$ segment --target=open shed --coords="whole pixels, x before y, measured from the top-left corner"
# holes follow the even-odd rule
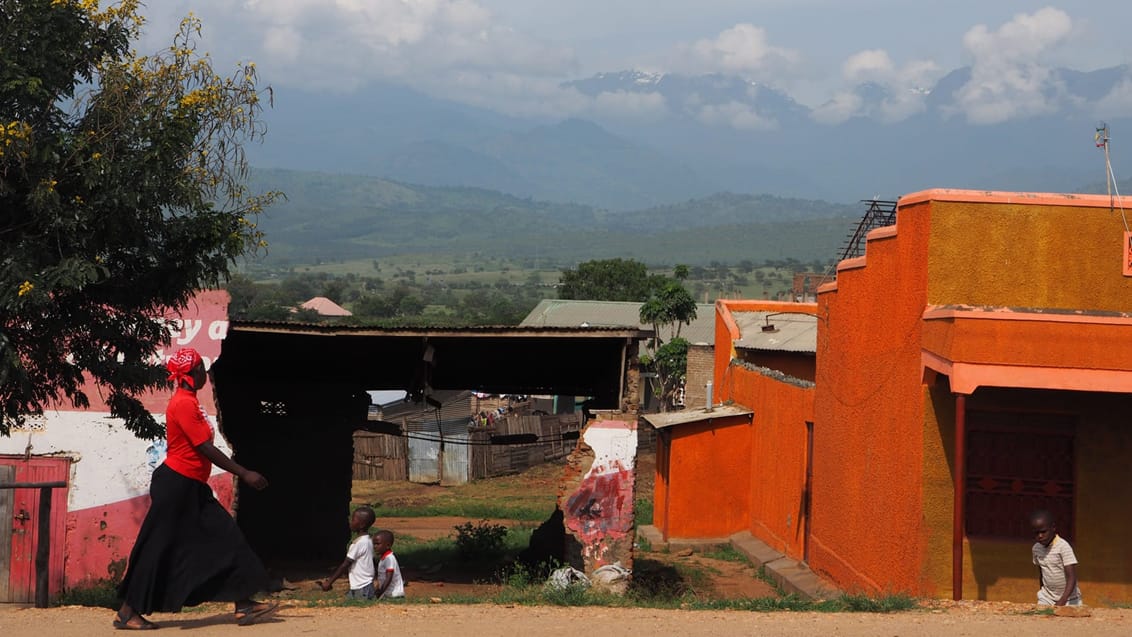
[[[213,370],[220,427],[235,451],[235,460],[266,475],[272,486],[263,492],[237,486],[238,521],[253,548],[271,565],[310,560],[332,561],[339,558],[349,534],[346,523],[351,496],[352,432],[375,426],[367,419],[368,389],[406,389],[412,397],[425,400],[433,389],[467,389],[495,393],[591,395],[593,409],[618,409],[637,402],[635,361],[639,342],[651,333],[634,328],[475,327],[465,328],[395,328],[232,322]]]

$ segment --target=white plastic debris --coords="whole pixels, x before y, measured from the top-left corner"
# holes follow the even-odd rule
[[[614,562],[616,563],[604,565],[596,569],[593,573],[591,579],[593,586],[597,588],[618,594],[624,593],[628,586],[631,578],[631,571],[623,567],[620,562]]]
[[[589,578],[582,572],[569,566],[564,566],[552,572],[545,583],[546,588],[558,590],[565,590],[571,587],[580,586],[587,589],[591,583]]]

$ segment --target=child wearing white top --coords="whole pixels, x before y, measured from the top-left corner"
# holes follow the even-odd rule
[[[1038,566],[1040,588],[1037,595],[1038,604],[1050,606],[1082,606],[1082,598],[1078,583],[1077,567],[1078,561],[1070,544],[1056,533],[1056,524],[1050,511],[1041,510],[1032,513],[1030,520],[1036,540],[1032,548],[1033,563]]]
[[[375,547],[369,531],[377,516],[371,507],[361,506],[354,511],[350,521],[350,530],[358,535],[347,551],[346,558],[329,579],[318,583],[323,591],[330,591],[334,582],[348,571],[350,590],[346,596],[350,598],[371,600],[376,598],[374,583],[375,579],[374,562]]]
[[[384,530],[375,534],[375,550],[380,560],[378,565],[376,598],[400,598],[405,596],[403,578],[397,560],[392,551],[392,547],[394,539],[392,532]]]

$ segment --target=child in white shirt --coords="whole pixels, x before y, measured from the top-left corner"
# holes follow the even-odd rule
[[[1082,606],[1082,596],[1078,586],[1077,559],[1071,545],[1057,534],[1055,520],[1049,511],[1041,510],[1033,513],[1030,519],[1036,541],[1032,548],[1033,563],[1039,568],[1039,580],[1040,586],[1037,597],[1038,605],[1057,606]]]
[[[375,536],[375,551],[380,560],[378,565],[376,598],[400,598],[405,596],[403,578],[397,560],[392,551],[392,547],[394,539],[392,532],[385,530],[378,532]]]
[[[350,530],[358,535],[349,548],[345,559],[329,579],[319,583],[323,591],[330,591],[334,581],[348,571],[350,587],[347,597],[354,599],[366,599],[371,600],[376,598],[375,587],[374,557],[375,549],[369,530],[375,521],[376,515],[372,508],[362,505],[354,511],[350,521]]]

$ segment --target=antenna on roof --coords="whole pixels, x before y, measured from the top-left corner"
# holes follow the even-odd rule
[[[1095,128],[1095,145],[1099,148],[1103,148],[1105,160],[1105,174],[1106,190],[1110,200],[1110,210],[1114,208],[1114,204],[1112,190],[1115,184],[1110,161],[1109,144],[1110,139],[1108,126],[1106,122],[1101,122],[1099,127]]]
[[[1108,123],[1101,122],[1095,133],[1095,143],[1097,148],[1103,148],[1105,156],[1106,182],[1106,188],[1110,201],[1110,212],[1115,210],[1118,202],[1126,234],[1130,231],[1129,225],[1126,217],[1114,172],[1111,165],[1109,149],[1110,141]]]

